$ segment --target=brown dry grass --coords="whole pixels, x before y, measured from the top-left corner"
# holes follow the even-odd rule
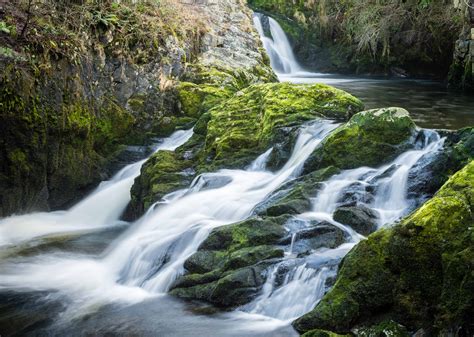
[[[0,24],[9,28],[0,32],[0,44],[26,56],[40,56],[58,58],[65,57],[73,61],[99,41],[111,47],[114,53],[127,53],[134,56],[137,62],[146,62],[148,58],[161,48],[166,48],[167,40],[172,38],[183,44],[198,40],[206,29],[206,20],[200,16],[193,6],[184,5],[178,0],[117,1],[81,0],[22,0],[10,1],[0,0]],[[21,33],[27,22],[27,28]]]

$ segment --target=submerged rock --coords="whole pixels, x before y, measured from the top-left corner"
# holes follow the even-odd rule
[[[357,325],[370,325],[379,318],[390,318],[412,329],[423,328],[427,331],[442,333],[453,331],[462,332],[466,335],[471,334],[474,314],[474,279],[472,273],[474,257],[474,244],[472,232],[474,221],[474,161],[471,162],[449,179],[432,199],[393,228],[379,230],[357,246],[344,258],[335,286],[312,311],[294,322],[294,326],[298,331],[303,332],[318,328],[339,332],[348,332]]]

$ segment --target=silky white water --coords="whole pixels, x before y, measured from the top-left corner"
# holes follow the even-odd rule
[[[251,215],[252,209],[283,183],[297,175],[304,162],[327,134],[337,126],[328,122],[319,122],[302,128],[295,144],[293,153],[282,169],[275,173],[264,170],[264,158],[269,156],[268,151],[260,157],[246,170],[221,170],[217,172],[205,174],[205,180],[217,182],[217,186],[212,188],[196,188],[200,179],[197,177],[189,189],[177,193],[165,203],[157,205],[118,239],[100,260],[73,254],[56,253],[40,255],[35,257],[15,260],[14,263],[3,265],[0,270],[0,287],[25,291],[36,290],[53,290],[68,297],[74,305],[72,310],[75,314],[79,314],[99,305],[116,301],[123,301],[131,303],[142,300],[152,295],[166,292],[175,279],[184,272],[183,265],[186,259],[195,252],[200,244],[213,228],[242,220]]]
[[[262,24],[262,15],[257,13],[253,15],[254,24],[259,34],[263,44],[270,58],[271,65],[274,71],[278,74],[293,74],[300,73],[304,71],[297,61],[294,54],[288,39],[285,33],[278,23],[273,18],[268,18],[271,38],[266,36]]]
[[[444,141],[435,131],[423,130],[425,143],[415,145],[418,147],[400,155],[391,163],[378,168],[363,167],[345,171],[336,175],[327,181],[314,200],[313,211],[295,216],[300,223],[307,223],[310,227],[312,222],[316,221],[329,223],[344,231],[348,237],[346,243],[334,249],[324,249],[315,251],[310,255],[301,259],[295,259],[292,253],[297,233],[293,233],[289,251],[285,260],[273,268],[260,296],[252,303],[241,309],[245,311],[291,321],[310,311],[319,301],[325,293],[327,278],[335,275],[335,267],[342,257],[363,237],[345,225],[334,221],[333,214],[340,203],[344,192],[349,187],[363,188],[373,182],[377,186],[373,202],[366,204],[378,212],[380,226],[392,223],[408,213],[411,209],[407,196],[407,184],[410,171],[423,156],[437,153],[443,146]],[[275,281],[275,276],[279,266],[288,266],[290,260],[295,260],[293,268],[286,274],[283,284],[277,285]]]
[[[146,159],[126,166],[116,174],[108,181],[104,181],[90,195],[67,211],[45,212],[9,217],[0,221],[0,247],[14,245],[34,239],[65,233],[88,231],[116,224],[124,210],[130,201],[130,192],[134,179],[139,175],[141,166],[145,163]],[[173,150],[186,142],[192,135],[192,130],[178,131],[155,147],[155,151],[162,150]]]

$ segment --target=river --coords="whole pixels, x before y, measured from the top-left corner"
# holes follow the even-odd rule
[[[269,269],[267,280],[259,296],[250,303],[229,312],[223,312],[207,304],[183,302],[166,294],[172,282],[185,272],[183,265],[185,260],[194,253],[213,228],[240,221],[251,216],[254,208],[285,183],[298,176],[305,161],[337,124],[329,121],[320,121],[302,126],[290,157],[281,170],[274,172],[265,169],[269,151],[262,153],[249,167],[201,174],[188,188],[166,196],[166,202],[150,209],[142,218],[131,224],[119,219],[130,199],[130,189],[144,162],[131,163],[72,208],[66,211],[13,216],[0,221],[0,336],[7,336],[203,336],[298,336],[290,324],[292,320],[311,310],[328,289],[326,280],[335,276],[340,259],[364,237],[347,226],[334,220],[332,215],[350,186],[353,194],[364,193],[366,185],[373,185],[375,192],[373,198],[363,203],[379,214],[377,226],[382,227],[404,216],[416,206],[407,194],[410,174],[420,160],[436,156],[442,149],[445,140],[435,130],[420,129],[411,149],[400,155],[387,165],[375,168],[365,167],[344,171],[327,180],[315,196],[310,211],[296,215],[285,225],[293,240],[284,246],[286,256]],[[363,79],[308,73],[298,65],[281,28],[273,22],[274,39],[262,38],[281,80],[297,83],[328,83],[351,92],[362,99],[368,108],[391,105],[406,106],[420,126],[430,128],[453,128],[474,124],[473,116],[468,107],[471,98],[446,92],[435,83],[420,81]],[[308,254],[299,255],[305,248],[304,234],[315,220],[336,227],[344,233],[345,242],[334,248],[319,249]],[[155,150],[174,150],[190,139],[193,130],[176,132],[158,143]],[[204,188],[199,178],[216,183],[214,188]],[[275,278],[284,269],[285,275],[282,282],[275,282]],[[257,29],[262,33],[261,24],[256,20]]]

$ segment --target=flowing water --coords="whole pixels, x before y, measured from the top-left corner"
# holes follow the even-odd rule
[[[262,14],[254,14],[254,24],[257,30],[260,35],[265,48],[270,58],[271,64],[272,67],[277,74],[295,74],[303,71],[303,70],[296,60],[289,41],[285,33],[278,23],[273,18],[268,18],[269,26],[271,37],[267,37],[265,34],[261,19],[262,19]]]
[[[264,169],[270,150],[261,155],[247,170],[221,170],[217,172],[204,174],[196,178],[188,189],[173,194],[166,203],[156,205],[116,240],[102,256],[92,258],[82,254],[58,252],[8,259],[0,266],[0,288],[18,292],[45,291],[54,294],[53,298],[67,298],[68,306],[61,316],[66,320],[81,317],[101,306],[111,303],[137,303],[165,293],[174,280],[184,272],[183,265],[186,259],[194,253],[213,228],[242,220],[250,216],[254,207],[284,183],[298,175],[305,161],[327,134],[337,126],[329,122],[316,122],[301,129],[290,158],[280,171],[273,173]],[[118,196],[103,192],[138,174],[138,168],[132,165],[119,173],[112,181],[102,184],[97,191],[69,211],[59,214],[65,219],[74,211],[93,200],[88,210],[93,211],[100,218],[107,219],[112,223],[117,221],[122,210],[114,210],[115,218],[104,216],[101,212],[110,214],[109,198]],[[177,137],[183,142],[191,135],[189,131],[184,137],[173,136],[162,144],[172,143],[171,149],[178,146]],[[58,230],[64,235],[69,224],[72,232],[78,230],[75,223],[63,223]],[[3,224],[8,226],[11,221],[21,222],[21,218],[14,217],[3,220]],[[57,232],[49,229],[41,233],[41,237]],[[107,225],[95,222],[94,226]],[[85,212],[87,219],[92,214]],[[22,240],[32,239],[23,236]],[[279,325],[271,324],[272,329]],[[82,221],[79,229],[83,229]]]
[[[348,226],[337,222],[333,218],[333,213],[343,202],[345,192],[350,188],[352,195],[366,195],[366,186],[371,185],[376,186],[372,201],[367,203],[360,199],[358,204],[368,206],[378,213],[378,222],[379,226],[390,224],[399,219],[413,209],[413,204],[407,198],[407,184],[410,171],[421,158],[438,153],[443,148],[444,140],[436,132],[428,130],[421,130],[424,136],[421,141],[415,144],[415,148],[400,155],[391,163],[378,168],[363,167],[345,171],[336,175],[327,181],[315,198],[312,211],[298,215],[289,222],[296,222],[300,225],[294,230],[289,250],[285,260],[275,267],[268,278],[261,295],[255,302],[243,308],[243,310],[265,315],[283,320],[291,321],[310,311],[321,298],[327,289],[326,279],[335,276],[336,267],[342,257],[363,237]],[[313,251],[310,255],[299,258],[294,256],[294,247],[299,233],[313,227],[314,222],[326,222],[344,231],[347,237],[347,243],[333,249],[325,249]],[[283,282],[276,282],[275,276],[281,267],[291,270],[286,275]]]
[[[406,79],[393,79],[347,76],[333,74],[315,73],[304,69],[297,61],[292,51],[291,46],[284,32],[275,20],[268,18],[269,31],[267,35],[262,24],[265,20],[262,14],[257,13],[254,17],[255,24],[265,48],[270,56],[271,64],[281,81],[296,83],[322,83],[331,85],[346,91],[361,99],[367,109],[395,106],[403,107],[408,109],[414,121],[421,127],[443,129],[456,129],[474,125],[474,96],[446,90],[446,84],[434,81]]]
[[[18,216],[13,216],[0,221],[0,248],[17,245],[23,242],[69,233],[74,231],[83,232],[94,230],[108,226],[116,225],[122,213],[130,201],[130,191],[135,178],[139,175],[141,167],[147,159],[128,165],[118,172],[111,180],[102,182],[90,195],[69,210],[65,211],[36,213]],[[187,131],[177,131],[173,135],[156,146],[155,151],[164,150],[173,150],[186,142],[192,135],[192,130]]]
[[[151,207],[142,218],[133,223],[121,222],[120,217],[130,200],[130,189],[145,160],[127,166],[108,181],[103,182],[89,196],[67,211],[14,216],[0,220],[0,322],[19,335],[80,336],[84,335],[195,336],[296,336],[289,323],[312,309],[331,286],[341,259],[364,237],[346,224],[335,221],[333,216],[336,209],[350,201],[371,209],[376,215],[377,227],[390,225],[415,208],[419,202],[408,197],[407,191],[411,173],[420,161],[433,157],[442,150],[444,139],[432,130],[418,130],[411,141],[413,147],[386,165],[377,168],[363,167],[341,172],[325,182],[314,197],[311,210],[292,217],[285,225],[289,238],[284,258],[268,268],[266,282],[256,300],[232,312],[222,313],[209,306],[186,304],[165,294],[173,283],[185,271],[183,265],[214,228],[237,222],[252,216],[256,207],[269,199],[280,187],[298,177],[307,158],[337,125],[330,122],[319,121],[301,127],[290,158],[280,170],[273,172],[266,169],[266,163],[272,152],[272,147],[257,158],[245,169],[225,169],[197,176],[189,187],[169,194]],[[265,36],[260,15],[253,19],[280,79],[296,82],[319,81],[323,76],[319,74],[308,75],[297,63],[285,34],[276,21],[269,19],[269,30],[272,38]],[[304,234],[314,229],[323,229],[332,233],[340,233],[341,240],[332,245],[314,246]],[[192,130],[177,132],[159,144],[155,150],[174,150],[192,137]],[[340,79],[340,84],[352,82]]]

